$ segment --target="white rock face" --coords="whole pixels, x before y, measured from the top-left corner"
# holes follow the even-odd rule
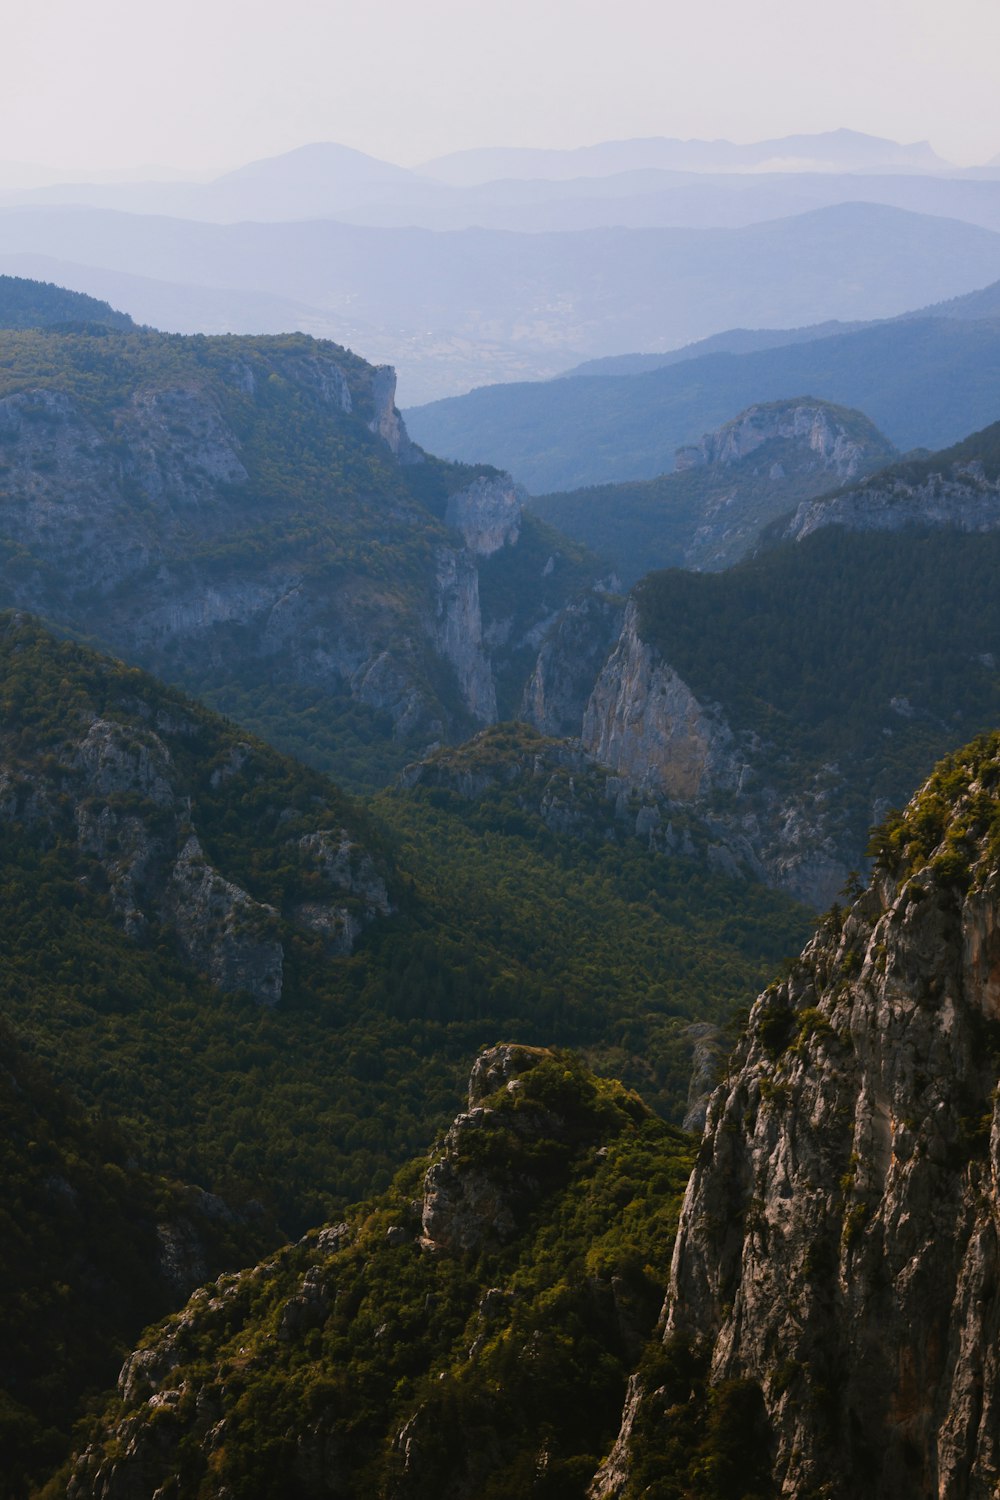
[[[865,449],[836,418],[827,405],[804,401],[751,407],[716,431],[705,435],[698,443],[678,449],[675,464],[677,472],[711,464],[732,465],[747,457],[766,442],[776,438],[793,439],[809,448],[821,465],[842,480],[850,480],[858,474],[867,459]]]
[[[375,415],[369,423],[370,430],[383,440],[393,454],[400,459],[407,457],[412,446],[401,417],[395,406],[395,397],[397,378],[393,366],[383,365],[376,368],[372,381],[372,395],[375,406]]]
[[[478,477],[471,485],[449,497],[446,510],[446,524],[460,532],[467,548],[477,556],[488,557],[505,546],[516,543],[520,533],[522,505],[526,493],[507,474],[499,477]]]
[[[787,539],[800,540],[824,526],[838,525],[854,531],[897,531],[913,527],[952,527],[967,532],[984,532],[1000,528],[1000,481],[988,479],[980,462],[952,466],[946,473],[934,474],[916,484],[896,475],[886,479],[876,476],[841,495],[801,503],[784,534]]]
[[[715,788],[740,786],[742,763],[729,727],[721,715],[700,704],[678,674],[637,633],[637,604],[630,600],[619,640],[598,679],[584,713],[582,740],[585,751],[638,786],[655,789],[681,801],[693,801]]]
[[[436,553],[437,605],[435,632],[437,648],[455,669],[464,702],[469,712],[480,722],[486,724],[495,722],[497,714],[496,693],[490,662],[483,645],[482,618],[479,599],[479,575],[473,556],[466,552],[456,552],[449,548],[439,548]]]

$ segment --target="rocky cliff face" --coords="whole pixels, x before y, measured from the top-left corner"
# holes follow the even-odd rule
[[[345,697],[391,719],[391,734],[416,748],[496,720],[498,674],[507,670],[511,647],[495,633],[487,642],[479,591],[481,566],[499,554],[512,554],[511,580],[520,588],[521,494],[506,476],[439,464],[411,444],[394,403],[395,375],[389,367],[374,368],[341,348],[306,338],[189,340],[139,332],[98,337],[18,334],[0,381],[0,467],[5,500],[0,527],[0,603],[34,610],[184,685],[240,701],[244,722],[262,699],[272,729],[276,701],[311,692],[333,725]],[[567,601],[556,587],[555,608]]]
[[[292,806],[259,809],[260,826],[274,822],[285,860],[312,889],[312,898],[280,912],[226,875],[207,853],[199,821],[213,819],[213,805],[259,788],[269,752],[251,741],[232,742],[212,771],[207,789],[191,766],[192,748],[206,745],[205,729],[195,710],[161,692],[158,707],[126,678],[124,685],[108,690],[103,713],[83,700],[45,741],[45,751],[26,755],[32,733],[12,707],[0,732],[0,823],[29,836],[40,849],[69,844],[82,859],[84,883],[105,890],[118,920],[130,937],[144,941],[155,931],[170,933],[182,958],[224,993],[244,992],[266,1006],[281,999],[285,941],[294,929],[319,935],[330,954],[349,954],[364,928],[395,909],[378,864],[345,826],[302,826],[303,810]],[[41,634],[29,621],[8,617],[0,622],[0,657],[10,659],[33,646]],[[98,682],[102,671],[113,681],[113,666],[95,669]]]
[[[638,785],[653,787],[679,800],[694,801],[712,789],[739,790],[745,767],[729,727],[719,712],[699,703],[679,676],[638,634],[636,604],[630,600],[619,640],[601,671],[585,709],[582,733],[583,747],[597,759]]]
[[[448,499],[445,516],[447,524],[461,534],[468,549],[478,556],[489,556],[505,546],[516,544],[520,533],[522,508],[525,492],[506,475],[481,477]]]
[[[567,607],[545,636],[523,696],[520,716],[543,734],[560,737],[576,737],[580,735],[584,714],[597,677],[621,631],[623,612],[621,601],[614,595],[595,592]]]
[[[949,527],[968,532],[995,531],[1000,525],[1000,479],[988,475],[980,459],[942,463],[940,471],[926,473],[924,464],[912,475],[905,468],[874,476],[846,492],[802,503],[781,533],[785,539],[800,540],[821,527],[835,525],[858,531],[898,531],[917,526],[931,528]]]
[[[842,411],[828,403],[804,400],[774,403],[750,407],[735,419],[703,437],[698,443],[677,449],[676,470],[680,472],[709,465],[732,466],[747,458],[768,443],[778,440],[790,441],[798,448],[804,448],[814,461],[816,467],[846,481],[853,479],[872,462],[872,435],[878,440],[880,456],[890,456],[892,449],[858,413]]]
[[[769,1461],[777,1493],[792,1496],[987,1500],[1000,1482],[998,1334],[1000,1330],[1000,1119],[996,1098],[1000,973],[1000,739],[993,736],[946,762],[900,818],[883,828],[874,881],[849,910],[831,914],[786,981],[761,995],[725,1082],[711,1100],[702,1148],[685,1198],[664,1313],[664,1346],[690,1348],[716,1389],[756,1390],[766,1421]],[[678,1434],[679,1408],[668,1410],[668,1390],[641,1376],[633,1384],[618,1445],[590,1491],[594,1497],[646,1495],[657,1457]]]

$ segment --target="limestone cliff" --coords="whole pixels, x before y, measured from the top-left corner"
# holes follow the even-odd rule
[[[555,573],[540,589],[533,544],[525,544],[520,491],[507,476],[437,461],[412,445],[394,403],[395,375],[389,366],[372,367],[345,349],[305,337],[189,339],[138,331],[100,336],[19,333],[0,374],[0,472],[5,500],[0,524],[0,605],[31,609],[213,700],[301,752],[289,720],[310,702],[309,754],[324,761],[342,754],[342,721],[354,734],[360,704],[369,729],[400,746],[397,758],[497,718],[497,680],[507,673],[520,696],[529,668],[523,637],[565,605],[578,580]],[[502,572],[505,607],[520,634],[485,621],[480,591],[482,571],[495,562]]]
[[[618,596],[594,592],[568,606],[546,634],[524,693],[521,708],[521,717],[546,735],[575,737],[580,735],[585,710],[596,680],[621,630],[623,610]]]
[[[846,481],[853,479],[871,462],[873,429],[857,412],[847,412],[828,403],[801,398],[797,400],[752,406],[717,430],[704,435],[698,443],[677,449],[676,468],[678,472],[710,465],[729,466],[739,463],[767,444],[779,440],[790,441],[810,454],[818,468]],[[889,456],[892,446],[881,440],[881,457]]]
[[[745,767],[729,727],[719,713],[699,703],[674,670],[638,634],[636,604],[630,600],[619,640],[598,677],[584,714],[582,737],[584,748],[598,760],[639,785],[654,787],[679,800],[695,800],[712,788],[739,789]]]
[[[1000,738],[994,735],[945,762],[902,815],[882,828],[873,882],[847,912],[833,911],[786,980],[760,996],[724,1083],[711,1100],[702,1148],[685,1198],[663,1316],[664,1349],[688,1348],[717,1390],[756,1391],[766,1425],[768,1462],[778,1494],[839,1500],[988,1500],[1000,1485],[1000,1367],[995,1356],[1000,1325],[1000,1118],[995,1089],[1000,990]],[[591,1489],[600,1500],[645,1494],[682,1420],[667,1378],[653,1374],[634,1381],[619,1442]]]
[[[447,524],[461,534],[466,547],[477,556],[489,556],[504,546],[516,544],[520,532],[522,504],[526,497],[522,488],[514,484],[509,475],[502,474],[497,476],[483,476],[448,498],[445,516]]]
[[[701,702],[658,650],[640,637],[638,607],[632,598],[627,606],[619,639],[599,674],[584,713],[581,745],[595,761],[613,770],[626,785],[673,803],[675,817],[685,809],[696,817],[709,836],[709,854],[724,867],[751,873],[819,909],[835,898],[857,857],[840,824],[825,778],[804,778],[794,791],[772,787],[760,773],[760,742],[754,734],[734,732],[720,706]]]
[[[855,531],[898,531],[916,526],[931,528],[949,527],[968,532],[995,531],[1000,525],[1000,476],[988,473],[981,459],[950,459],[946,453],[939,464],[926,464],[889,469],[837,494],[801,503],[780,533],[785,539],[800,540],[823,526],[842,526]]]

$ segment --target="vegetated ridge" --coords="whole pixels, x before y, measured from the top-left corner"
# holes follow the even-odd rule
[[[56,285],[8,275],[0,275],[0,329],[14,329],[56,327],[63,329],[75,327],[95,329],[100,328],[129,329],[135,327],[131,316],[114,310],[107,302]]]
[[[584,1048],[593,1066],[626,1074],[657,1108],[678,1121],[702,1104],[719,1052],[720,1030],[740,994],[766,977],[803,932],[805,914],[781,897],[707,868],[693,840],[647,837],[642,801],[579,758],[579,799],[557,744],[495,728],[465,763],[516,769],[463,793],[431,785],[386,794],[367,812],[328,781],[146,675],[8,614],[0,620],[0,849],[0,1006],[5,1062],[0,1094],[9,1128],[1,1188],[11,1218],[0,1255],[0,1320],[9,1334],[0,1368],[0,1494],[18,1500],[59,1456],[82,1397],[112,1381],[122,1347],[208,1275],[248,1264],[282,1234],[295,1236],[387,1185],[396,1169],[440,1125],[471,1053],[502,1031]]]
[[[579,1495],[613,1429],[627,1374],[655,1320],[658,1288],[647,1267],[672,1232],[690,1157],[689,1139],[663,1125],[621,1086],[593,1078],[569,1055],[505,1044],[482,1053],[472,1071],[467,1106],[431,1152],[402,1172],[386,1194],[252,1270],[208,1286],[125,1363],[117,1401],[72,1471],[66,1494],[124,1498],[170,1483],[179,1498],[232,1488],[247,1498],[272,1494],[423,1497]]]

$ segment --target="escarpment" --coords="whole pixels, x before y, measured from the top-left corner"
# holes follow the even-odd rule
[[[896,464],[870,479],[806,504],[752,557],[716,575],[675,568],[648,574],[630,593],[619,632],[599,670],[578,722],[585,751],[644,792],[655,790],[701,817],[735,856],[748,845],[762,878],[820,909],[834,899],[851,870],[863,869],[866,833],[889,806],[898,805],[950,747],[1000,720],[1000,692],[995,667],[1000,655],[1000,611],[996,603],[995,571],[1000,554],[999,424],[941,455]],[[568,610],[545,644],[525,707],[540,727],[548,721],[545,684],[569,674],[570,641],[588,649],[589,631]]]
[[[199,338],[103,329],[100,333],[9,332],[0,396],[0,603],[37,612],[200,694],[327,769],[352,771],[374,739],[386,766],[401,766],[408,754],[496,720],[499,699],[520,697],[542,631],[591,574],[590,563],[522,513],[522,493],[505,474],[435,460],[411,443],[394,403],[395,375],[335,345],[301,336]]]
[[[882,826],[873,881],[848,910],[833,909],[787,979],[764,992],[751,1013],[748,1030],[710,1104],[705,1134],[682,1212],[663,1317],[664,1356],[633,1383],[619,1441],[590,1491],[602,1500],[648,1494],[678,1443],[693,1455],[704,1438],[676,1403],[678,1381],[702,1392],[703,1404],[738,1398],[755,1412],[756,1458],[772,1475],[760,1492],[796,1496],[986,1500],[1000,1483],[1000,1370],[995,1355],[1000,1324],[998,1046],[1000,941],[1000,738],[992,735],[945,761],[901,816]]]

